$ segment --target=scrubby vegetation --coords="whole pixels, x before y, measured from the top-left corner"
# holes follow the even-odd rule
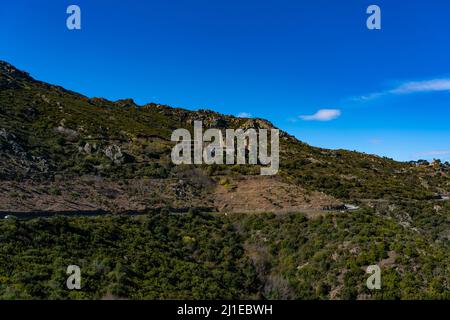
[[[4,299],[81,299],[120,298],[145,299],[338,299],[450,299],[448,279],[449,257],[446,244],[442,242],[430,242],[427,238],[368,211],[330,215],[323,218],[308,219],[302,213],[281,215],[267,214],[244,214],[228,217],[221,215],[203,214],[192,211],[187,214],[152,214],[136,217],[121,217],[109,216],[90,218],[73,218],[61,217],[23,221],[0,221],[0,297]],[[382,290],[367,290],[365,268],[372,264],[380,264],[382,272]],[[82,271],[82,290],[71,290],[66,289],[67,265],[79,265]]]
[[[362,210],[355,213],[343,213],[309,220],[303,214],[276,215],[272,214],[258,215],[240,215],[233,218],[246,239],[246,247],[256,266],[260,280],[264,285],[263,292],[266,297],[281,299],[450,299],[448,278],[449,262],[448,246],[441,242],[430,242],[427,238],[400,226],[394,221],[375,215],[373,211]],[[365,286],[368,276],[365,272],[368,265],[380,265],[382,272],[382,290],[370,290]]]
[[[232,225],[214,217],[195,214],[171,216],[165,213],[137,218],[125,217],[69,218],[38,219],[29,221],[0,221],[0,297],[4,299],[89,299],[111,298],[156,299],[235,299],[252,297],[256,292],[254,271],[244,254],[240,235],[233,231]],[[68,265],[78,265],[82,271],[82,291],[69,291],[66,287],[66,270]]]

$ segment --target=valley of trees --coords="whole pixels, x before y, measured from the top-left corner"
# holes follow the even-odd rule
[[[136,217],[113,216],[93,217],[71,217],[39,218],[26,221],[6,220],[0,222],[0,298],[5,299],[450,299],[448,283],[449,257],[447,244],[442,241],[430,242],[427,237],[398,225],[395,221],[384,219],[368,209],[359,212],[330,214],[324,217],[309,219],[302,213],[278,215],[272,214],[242,214],[230,215],[197,213],[192,211],[186,214],[171,214],[164,212]],[[382,290],[367,290],[365,268],[372,264],[380,264],[382,272]],[[77,265],[81,267],[82,290],[67,290],[66,285],[66,269],[68,265]]]

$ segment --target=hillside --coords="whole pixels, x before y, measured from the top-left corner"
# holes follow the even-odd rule
[[[114,278],[118,287],[91,287],[83,297],[100,298],[106,294],[137,298],[178,297],[207,298],[417,298],[422,297],[448,298],[448,246],[450,238],[450,203],[442,198],[450,194],[450,163],[404,163],[381,157],[345,150],[328,150],[310,146],[282,131],[280,135],[280,170],[277,176],[261,177],[257,166],[241,165],[221,165],[175,166],[170,159],[172,131],[178,128],[192,129],[194,120],[202,120],[205,128],[275,128],[268,120],[233,117],[208,110],[192,111],[151,103],[139,107],[132,99],[115,101],[89,97],[33,79],[30,75],[5,62],[0,62],[0,211],[3,215],[38,212],[73,213],[88,211],[106,213],[91,225],[88,218],[57,218],[47,221],[0,221],[1,241],[0,264],[8,276],[0,276],[0,292],[5,297],[66,297],[67,292],[52,293],[48,269],[56,268],[61,278],[61,267],[35,255],[44,247],[50,257],[58,257],[64,250],[65,236],[82,241],[73,245],[74,255],[61,258],[62,265],[75,257],[91,268],[93,278],[111,282],[91,265],[98,262]],[[163,283],[151,282],[169,263],[181,268],[184,263],[201,277],[222,283],[221,289],[203,291],[184,272],[182,281],[174,274]],[[387,269],[389,290],[374,295],[363,288],[364,265],[381,262]],[[129,211],[154,214],[168,220],[167,229],[151,216],[139,219],[109,216]],[[214,234],[213,240],[184,216],[167,216],[168,212],[189,212]],[[159,272],[149,266],[140,270],[138,262],[153,255],[155,249],[158,253]],[[29,257],[30,263],[44,274],[41,280],[36,274],[22,274],[27,267],[17,262],[24,256]],[[135,250],[144,246],[150,240],[153,246],[139,255]],[[352,204],[362,209],[347,212],[343,204]],[[92,257],[78,250],[91,244]],[[185,283],[179,296],[175,295],[177,281]],[[127,251],[134,262],[118,260]],[[26,282],[27,276],[39,283],[38,288]],[[133,245],[130,236],[137,233],[140,237]],[[86,237],[87,233],[99,234],[97,239]],[[223,260],[216,258],[216,244]],[[242,280],[230,281],[234,274]],[[186,226],[186,231],[180,231],[180,224]],[[42,239],[41,245],[31,239]],[[195,216],[200,211],[206,215]]]

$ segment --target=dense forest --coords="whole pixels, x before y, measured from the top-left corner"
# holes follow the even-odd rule
[[[333,214],[312,219],[301,213],[280,215],[270,214],[238,214],[230,216],[191,212],[184,214],[171,214],[164,212],[133,217],[120,216],[39,218],[26,221],[5,220],[0,223],[0,298],[5,299],[331,299],[450,299],[450,292],[448,286],[449,254],[446,245],[439,240],[431,244],[423,236],[363,209],[359,212]],[[366,266],[377,263],[382,267],[382,290],[369,290],[366,286]],[[81,269],[81,290],[68,290],[66,286],[66,270],[68,265],[78,265]]]

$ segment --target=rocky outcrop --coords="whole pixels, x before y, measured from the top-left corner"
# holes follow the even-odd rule
[[[4,61],[0,61],[0,88],[10,88],[12,89],[20,87],[20,82],[24,80],[29,81],[33,80],[29,75],[29,73],[19,70],[10,64]]]
[[[112,162],[116,164],[120,164],[124,162],[125,158],[125,157],[120,147],[114,144],[109,146],[104,149],[104,153]]]
[[[34,172],[46,173],[49,168],[47,161],[43,158],[32,155],[27,152],[16,135],[7,131],[6,129],[0,127],[0,160],[1,158],[0,172],[3,177],[14,176],[18,173],[26,174]]]

